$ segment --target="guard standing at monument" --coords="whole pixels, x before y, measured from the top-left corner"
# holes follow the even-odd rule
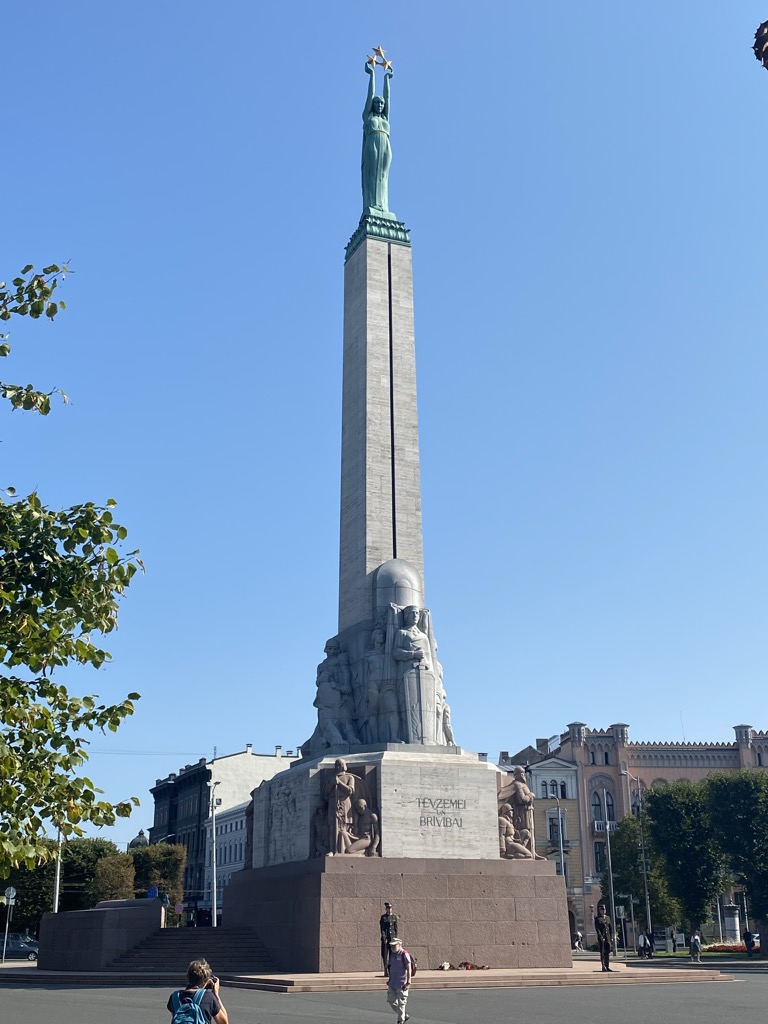
[[[384,902],[385,913],[380,917],[380,927],[381,953],[384,975],[384,977],[388,977],[389,968],[390,942],[398,936],[398,918],[392,911],[392,906],[390,902]]]
[[[613,928],[611,920],[607,915],[605,905],[601,903],[598,907],[598,914],[595,918],[595,927],[603,972],[611,972],[610,963],[610,954],[613,937]]]

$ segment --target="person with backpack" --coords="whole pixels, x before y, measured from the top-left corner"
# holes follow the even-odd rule
[[[205,959],[191,961],[187,970],[187,987],[172,994],[168,999],[167,1008],[172,1015],[172,1024],[229,1024],[228,1014],[220,999],[220,983],[218,978],[213,976],[210,966]]]
[[[400,938],[395,937],[389,942],[390,950],[388,968],[387,1002],[397,1015],[398,1024],[404,1024],[409,1020],[409,1016],[406,1012],[406,1006],[412,974],[412,959],[409,953],[404,949]]]

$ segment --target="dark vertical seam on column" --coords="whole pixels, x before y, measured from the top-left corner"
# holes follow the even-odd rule
[[[389,387],[390,409],[390,452],[392,509],[391,513],[392,529],[392,542],[393,558],[397,558],[397,527],[396,504],[396,477],[395,454],[395,410],[393,316],[392,257],[391,244],[388,244],[388,304],[389,326]]]

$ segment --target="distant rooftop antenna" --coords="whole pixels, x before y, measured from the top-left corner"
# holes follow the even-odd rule
[[[685,730],[684,725],[682,713],[682,711],[679,712],[680,715],[681,727],[683,738],[683,742],[686,742]]]
[[[214,746],[213,751],[213,760],[216,760],[217,756],[217,746]]]

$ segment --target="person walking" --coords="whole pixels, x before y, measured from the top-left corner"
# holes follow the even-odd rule
[[[610,963],[610,955],[613,936],[613,928],[611,920],[607,915],[605,905],[601,903],[598,907],[598,914],[594,920],[602,968],[602,972],[611,972]]]
[[[744,940],[747,954],[748,958],[752,958],[754,946],[755,945],[753,933],[747,928],[744,933]]]
[[[390,941],[398,936],[398,919],[392,910],[392,904],[389,902],[384,902],[385,913],[380,916],[380,931],[381,953],[384,977],[388,977],[388,966],[390,951]]]
[[[638,949],[638,956],[641,958],[645,958],[646,946],[646,941],[645,934],[641,931],[639,934],[637,943]]]
[[[701,940],[699,932],[697,930],[692,937],[690,945],[691,955],[691,960],[697,963],[701,963]]]
[[[646,950],[647,958],[652,959],[655,948],[655,940],[652,931],[646,930],[645,937],[646,935]]]
[[[397,1015],[398,1024],[405,1024],[409,1019],[406,1008],[411,980],[411,957],[403,948],[401,939],[395,937],[390,942],[389,946],[390,950],[387,974],[388,979],[387,992],[387,1002]]]

